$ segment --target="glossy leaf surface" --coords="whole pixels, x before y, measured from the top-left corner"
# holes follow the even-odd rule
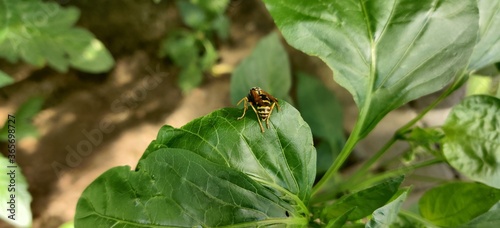
[[[478,30],[478,15],[477,2],[473,0],[455,1],[433,0],[416,1],[412,0],[364,1],[312,1],[290,0],[263,0],[286,40],[294,47],[308,54],[320,57],[333,70],[335,80],[352,94],[359,108],[362,121],[359,136],[364,137],[387,113],[409,101],[441,89],[466,68],[476,41]]]
[[[136,171],[130,171],[130,167],[119,167],[109,170],[90,185],[82,195],[79,202],[75,221],[76,227],[88,227],[106,223],[115,227],[170,226],[209,226],[239,225],[251,227],[276,225],[306,227],[308,213],[307,204],[315,175],[315,162],[316,156],[309,127],[302,119],[296,109],[284,102],[280,102],[282,110],[271,115],[270,128],[261,133],[256,117],[249,112],[243,120],[236,120],[242,113],[242,109],[230,108],[222,109],[195,120],[178,129],[166,126],[161,129],[156,140],[152,142],[140,160]]]

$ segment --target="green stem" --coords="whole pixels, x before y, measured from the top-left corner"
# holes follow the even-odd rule
[[[421,217],[411,212],[405,210],[401,210],[399,213],[403,215],[424,225],[429,228],[437,228],[439,227],[435,225]]]
[[[348,157],[352,151],[359,140],[359,134],[361,129],[362,123],[361,125],[358,121],[354,128],[342,150],[338,156],[334,161],[325,174],[312,189],[312,197],[318,193],[322,186],[334,177],[334,176]]]
[[[408,131],[419,121],[431,110],[433,109],[457,89],[464,83],[467,76],[466,74],[463,74],[455,80],[452,85],[447,88],[443,93],[427,107],[415,117],[410,121],[399,129],[396,132],[387,143],[368,160],[364,163],[358,171],[352,176],[351,180],[355,181],[359,178],[367,175],[368,172],[372,165],[380,159],[398,139],[401,135]]]
[[[386,179],[404,174],[415,170],[421,168],[429,166],[440,163],[444,160],[436,158],[435,158],[418,163],[416,163],[411,165],[388,171],[379,175],[374,176],[368,179],[364,179],[361,184],[364,186],[359,186],[360,185],[359,180],[354,180],[350,186],[350,188],[357,189],[362,188],[360,187],[367,186],[368,186]]]
[[[370,168],[384,153],[397,141],[396,137],[392,137],[388,142],[369,159],[363,164],[360,168],[351,178],[351,179],[356,180],[361,177],[366,175],[368,172]]]

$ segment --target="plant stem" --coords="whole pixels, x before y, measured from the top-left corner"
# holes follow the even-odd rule
[[[414,213],[404,210],[401,210],[399,213],[405,216],[422,224],[429,228],[438,228],[438,226],[436,226],[430,222],[419,216],[414,214]]]
[[[374,176],[368,179],[363,179],[362,183],[358,183],[358,180],[354,180],[352,185],[350,185],[350,188],[358,189],[360,184],[364,186],[368,186],[386,179],[413,171],[417,169],[429,166],[440,163],[444,160],[438,158],[434,158],[429,160],[427,160],[419,163],[411,164],[413,165],[403,167],[383,173],[379,175]]]
[[[398,139],[400,135],[401,135],[408,131],[419,121],[431,110],[433,109],[457,89],[464,83],[467,75],[466,74],[462,74],[455,80],[451,86],[450,86],[435,100],[415,117],[406,124],[396,131],[396,132],[383,147],[379,150],[368,160],[364,163],[361,167],[351,178],[354,182],[359,178],[367,175],[369,170],[376,161],[381,158]]]
[[[358,122],[357,122],[347,141],[342,150],[338,156],[334,161],[325,174],[319,181],[312,189],[312,197],[318,193],[322,186],[330,180],[340,168],[352,151],[359,140],[359,135],[361,128],[362,124]]]
[[[369,170],[370,167],[387,151],[397,140],[395,136],[394,136],[379,150],[369,159],[363,164],[360,168],[351,178],[351,179],[356,180],[360,177],[363,176],[365,176]]]

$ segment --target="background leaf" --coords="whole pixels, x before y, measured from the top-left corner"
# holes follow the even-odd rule
[[[461,103],[455,106],[452,110],[443,126],[443,130],[445,134],[443,141],[443,154],[450,165],[471,179],[481,182],[496,188],[500,188],[500,99],[494,97],[483,95],[477,95],[465,98]]]
[[[342,108],[334,94],[325,87],[323,83],[316,79],[300,72],[297,77],[298,78],[297,89],[297,103],[302,116],[311,128],[313,135],[324,140],[329,144],[330,156],[327,155],[320,157],[318,152],[318,162],[328,163],[329,161],[328,168],[340,152],[345,142],[343,123]]]
[[[79,16],[79,10],[73,7],[61,8],[58,4],[51,2],[43,2],[36,0],[25,1],[7,0],[2,0],[5,8],[0,7],[0,15],[8,15],[7,20],[7,31],[3,40],[0,44],[0,57],[4,57],[11,62],[15,62],[21,59],[30,64],[41,67],[47,64],[57,70],[62,72],[67,71],[69,65],[81,70],[93,73],[98,73],[107,71],[113,66],[114,61],[110,53],[104,47],[102,43],[96,39],[92,34],[85,30],[80,28],[74,28],[73,26]]]
[[[0,154],[0,164],[2,168],[3,173],[0,177],[0,182],[1,186],[3,186],[0,190],[0,199],[4,207],[0,212],[0,218],[5,221],[9,223],[18,227],[31,227],[32,220],[31,205],[30,207],[32,198],[28,190],[28,184],[25,178],[22,173],[21,169],[14,163],[10,163],[9,159]],[[11,205],[7,203],[11,200],[11,194],[15,194],[15,220],[10,219],[6,217],[12,214],[7,210]],[[9,184],[11,184],[9,174],[10,170],[15,170],[15,189],[10,191],[8,190],[10,189]],[[8,166],[13,166],[17,166],[17,168],[8,168]]]
[[[16,139],[19,140],[26,137],[38,137],[38,132],[37,128],[33,124],[33,119],[35,115],[39,113],[42,108],[44,101],[44,99],[40,97],[35,97],[30,99],[21,105],[17,110],[15,114]],[[0,131],[0,140],[6,141],[8,138],[8,120],[6,120],[6,125],[5,123]]]
[[[231,80],[231,102],[234,106],[241,99],[246,96],[252,87],[259,87],[279,99],[283,99],[287,100],[288,95],[291,85],[291,80],[290,65],[287,54],[281,43],[277,34],[272,32],[271,34],[261,39],[250,55],[241,62],[234,71]]]
[[[105,222],[109,224],[117,224],[122,227],[125,218],[136,227],[140,224],[164,224],[182,226],[219,226],[244,223],[248,226],[271,224],[307,225],[308,212],[307,205],[315,175],[315,153],[309,128],[294,108],[286,102],[280,101],[282,109],[271,116],[271,128],[262,133],[254,115],[248,115],[241,120],[236,120],[242,113],[242,109],[228,108],[219,110],[191,122],[179,129],[165,126],[159,131],[157,139],[152,142],[140,160],[136,172],[131,172],[128,167],[119,167],[109,170],[90,185],[85,191],[79,201],[75,222],[77,226],[87,227]]]
[[[0,88],[8,85],[13,83],[14,81],[11,77],[2,71],[0,69]]]
[[[428,0],[423,1],[403,0],[377,1],[373,0],[363,1],[311,1],[289,0],[264,0],[275,22],[289,44],[308,54],[319,57],[333,69],[335,80],[352,94],[360,110],[361,127],[359,135],[363,138],[390,111],[414,99],[441,89],[455,77],[461,74],[468,63],[478,34],[478,15],[477,2],[473,0],[456,1]]]
[[[322,213],[322,217],[327,220],[331,220],[340,216],[346,211],[356,207],[356,208],[353,212],[349,214],[349,221],[361,219],[369,215],[377,209],[384,205],[397,193],[399,186],[404,179],[404,175],[396,178],[390,179],[374,186],[348,195],[340,199],[331,205],[325,207]]]
[[[419,209],[423,217],[439,226],[454,227],[465,223],[489,210],[492,206],[500,200],[500,190],[478,183],[471,183],[460,182],[456,183],[449,183],[434,188],[426,192],[419,201]]]
[[[500,26],[500,20],[497,18],[500,18],[500,1],[494,0],[478,0],[478,5],[480,17],[479,16],[480,36],[480,40],[476,45],[474,49],[469,67],[469,70],[477,70],[494,63],[500,61],[500,30],[498,29]]]

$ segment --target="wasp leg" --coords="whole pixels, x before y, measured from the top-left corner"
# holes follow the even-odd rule
[[[241,99],[237,104],[238,107],[239,105],[243,100],[244,102],[244,111],[242,116],[236,119],[238,120],[242,119],[245,115],[248,107],[247,108],[248,99],[249,98],[245,97]]]
[[[273,105],[274,108],[275,103],[278,108],[278,111],[282,110],[280,108],[280,106],[278,102],[274,102]],[[271,110],[272,110],[272,109],[271,108]]]
[[[257,117],[257,119],[259,123],[261,130],[262,133],[266,131],[264,130],[260,117],[258,114],[258,113],[254,106],[250,103],[250,105],[254,111]]]

